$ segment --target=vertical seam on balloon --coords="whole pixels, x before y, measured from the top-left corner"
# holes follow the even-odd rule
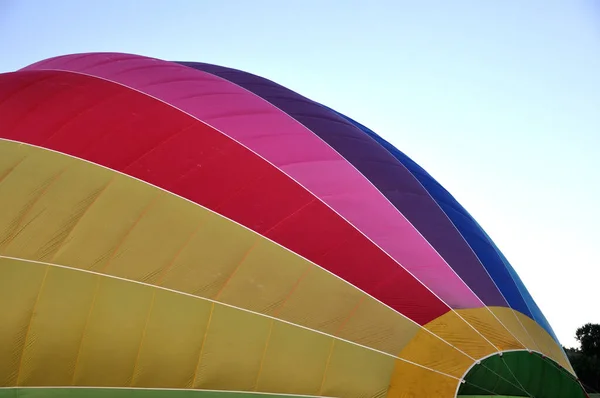
[[[282,301],[276,308],[273,313],[273,316],[276,317],[280,314],[285,304],[288,302],[291,297],[297,290],[302,281],[304,280],[310,271],[313,267],[313,265],[309,263],[306,268],[301,275],[296,281],[288,293]]]
[[[314,262],[289,249],[281,244],[267,237],[263,236],[250,228],[217,212],[187,198],[172,192],[139,178],[128,175],[122,172],[94,162],[89,160],[48,148],[41,147],[37,145],[4,138],[0,138],[0,141],[8,142],[22,145],[26,145],[41,150],[55,153],[82,161],[124,176],[131,179],[155,188],[163,192],[177,197],[203,209],[234,224],[283,249],[291,253],[334,277],[366,295],[379,304],[384,306],[432,336],[453,349],[466,356],[473,359],[463,351],[442,338],[426,329],[421,325],[392,307],[330,271],[320,266]],[[454,377],[419,364],[391,355],[406,362],[432,371],[450,377]],[[110,277],[114,277],[113,275],[101,274],[95,271],[76,269]],[[375,351],[381,351],[371,347],[362,345],[352,341],[349,341],[353,344],[366,347]],[[60,265],[60,267],[67,268],[71,267]],[[173,290],[161,286],[159,287],[164,289]],[[0,257],[14,258],[16,257],[4,256]],[[309,329],[311,329],[301,325],[297,326]],[[40,263],[48,263],[37,261],[32,261]],[[136,283],[144,283],[137,281],[132,281]],[[24,260],[28,262],[33,260]],[[205,298],[209,300],[213,299]]]
[[[75,386],[75,381],[77,374],[77,369],[80,361],[81,351],[83,346],[83,342],[88,329],[89,324],[92,313],[95,307],[96,302],[102,281],[101,275],[96,275],[96,285],[94,290],[94,294],[92,300],[85,322],[82,333],[79,343],[74,366],[73,370],[73,374],[71,384]]]
[[[135,380],[136,372],[140,357],[147,330],[155,303],[157,289],[151,289],[153,290],[150,304],[146,318],[139,345],[131,376],[130,386],[133,386]]]
[[[275,320],[271,319],[270,325],[262,355],[260,363],[259,368],[254,385],[253,391],[257,391],[260,378],[263,368],[266,355],[269,345],[272,334],[273,329]]]
[[[74,224],[71,228],[69,232],[61,242],[55,251],[50,260],[50,261],[54,261],[58,255],[60,251],[71,236],[73,232],[82,220],[98,200],[101,197],[116,178],[116,175],[113,175],[109,181],[102,188],[96,195],[95,197],[86,209],[82,213]]]
[[[161,270],[159,277],[157,278],[156,285],[161,286],[165,277],[168,273],[173,267],[178,259],[191,242],[196,235],[204,224],[203,220],[197,226],[184,243],[178,250],[174,256],[165,267]]]
[[[356,314],[359,308],[364,302],[366,297],[365,295],[361,295],[360,299],[358,301],[355,305],[351,310],[348,315],[342,322],[335,332],[334,335],[339,335],[348,323],[352,317]]]
[[[19,165],[23,163],[23,162],[27,157],[27,155],[25,155],[17,161],[14,165],[9,167],[6,171],[5,173],[0,176],[0,184],[4,182],[4,181]]]
[[[216,294],[213,299],[218,301],[218,299],[226,287],[238,271],[242,265],[248,258],[249,256],[258,245],[261,239],[259,235],[255,240],[250,248],[248,249],[224,283]]]
[[[155,146],[145,152],[137,157],[137,158],[133,160],[128,164],[122,167],[124,171],[126,170],[139,161],[150,154],[157,150],[161,146],[175,138],[179,135],[185,132],[189,129],[193,127],[193,122],[183,128],[171,134],[162,140],[156,143]]]
[[[41,191],[35,198],[31,203],[27,204],[24,213],[18,217],[14,230],[6,237],[4,241],[0,242],[0,246],[3,246],[2,251],[5,252],[10,245],[14,240],[23,230],[27,225],[21,228],[21,223],[24,221],[31,211],[39,201],[47,192],[52,185],[56,182],[65,171],[68,168],[66,167],[61,169],[58,173],[51,177],[50,181],[43,187]]]
[[[312,199],[307,202],[280,220],[274,225],[267,230],[260,234],[261,235],[266,236],[275,229],[286,221],[290,219],[312,204],[316,201],[316,198],[312,194]]]
[[[198,362],[197,362],[192,380],[191,388],[195,388],[196,381],[200,367],[201,362],[204,351],[205,346],[212,320],[215,306],[215,302],[212,302],[210,311],[207,323],[205,332],[203,338],[199,352]]]
[[[323,376],[321,382],[321,384],[318,391],[318,395],[322,396],[323,394],[323,389],[324,389],[330,365],[334,350],[335,344],[336,339],[332,339],[332,341],[328,355],[325,366]]]
[[[115,257],[118,252],[131,233],[143,218],[156,203],[161,194],[154,195],[154,197],[142,210],[131,226],[127,229],[125,233],[117,243],[114,248],[111,252],[109,257],[105,265],[101,269],[102,272],[105,272],[111,264]]]
[[[184,296],[208,302],[262,317],[275,320],[276,321],[321,335],[370,351],[392,358],[402,361],[414,366],[431,371],[450,378],[457,379],[457,377],[420,364],[387,352],[330,334],[326,332],[288,321],[284,319],[280,319],[267,314],[261,313],[245,308],[234,306],[236,305],[216,301],[210,298],[197,296],[193,294],[165,287],[153,285],[148,283],[108,274],[104,274],[96,271],[68,266],[59,264],[2,255],[0,255],[0,259],[2,258],[40,265],[46,266],[50,266],[75,272],[79,272],[109,279],[122,281],[165,291]],[[448,342],[442,341],[443,342],[451,346]],[[453,348],[462,353],[461,351],[453,347]],[[463,353],[467,357],[472,358]]]
[[[17,371],[16,385],[18,386],[20,382],[22,367],[28,340],[30,333],[32,324],[34,320],[39,302],[44,289],[48,274],[50,269],[49,264],[45,268],[43,277],[35,300],[29,320],[23,343],[23,348],[21,354]]]

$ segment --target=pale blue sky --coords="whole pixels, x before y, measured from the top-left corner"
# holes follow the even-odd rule
[[[234,67],[265,76],[348,115],[376,131],[421,164],[449,190],[482,224],[516,268],[565,346],[574,345],[574,329],[586,322],[600,322],[600,263],[596,249],[600,243],[600,155],[600,3],[594,0],[446,0],[334,1],[318,0],[284,1],[245,0],[215,1],[193,0],[137,1],[117,0],[91,1],[0,0],[0,72],[10,71],[47,57],[76,52],[103,51],[129,52],[171,60],[201,61]]]

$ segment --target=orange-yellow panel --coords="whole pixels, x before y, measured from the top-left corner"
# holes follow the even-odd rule
[[[457,313],[500,350],[524,349],[524,347],[520,342],[494,315],[487,307],[481,308],[456,310]]]
[[[453,311],[450,311],[445,314],[437,318],[425,325],[425,328],[452,345],[458,348],[472,358],[480,358],[497,351],[497,350],[490,342],[485,340],[478,332],[471,327]]]
[[[517,317],[515,313],[511,308],[503,307],[497,307],[488,307],[494,314],[523,344],[527,348],[533,350],[539,350],[535,342],[521,323]]]
[[[455,377],[461,377],[474,361],[473,359],[464,354],[445,343],[438,338],[425,330],[420,330],[410,342],[399,354],[399,357],[407,360]]]
[[[412,366],[404,362],[398,361],[395,368],[392,376],[389,390],[386,398],[418,398],[416,397],[454,398],[455,396],[459,380],[433,372],[429,370]]]
[[[525,315],[517,311],[515,311],[521,322],[535,341],[541,352],[558,363],[570,372],[574,373],[572,368],[564,353],[555,341],[537,322]]]
[[[19,261],[0,258],[0,387],[16,385],[21,356],[25,342],[25,338],[30,321],[46,271],[46,267],[22,267]]]

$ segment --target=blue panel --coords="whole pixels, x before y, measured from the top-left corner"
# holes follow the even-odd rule
[[[421,167],[407,156],[368,128],[342,114],[335,112],[359,128],[385,148],[414,175],[444,211],[473,250],[512,308],[532,318],[538,323],[558,342],[554,332],[513,268],[493,242],[471,215],[457,202],[455,198]]]

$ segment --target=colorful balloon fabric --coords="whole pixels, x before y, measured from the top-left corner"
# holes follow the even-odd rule
[[[234,398],[293,395],[343,398],[508,396],[529,397],[585,397],[584,393],[550,325],[505,257],[466,210],[421,167],[372,131],[352,119],[259,76],[210,64],[166,61],[129,54],[89,53],[54,57],[0,77],[0,397],[32,397]]]

